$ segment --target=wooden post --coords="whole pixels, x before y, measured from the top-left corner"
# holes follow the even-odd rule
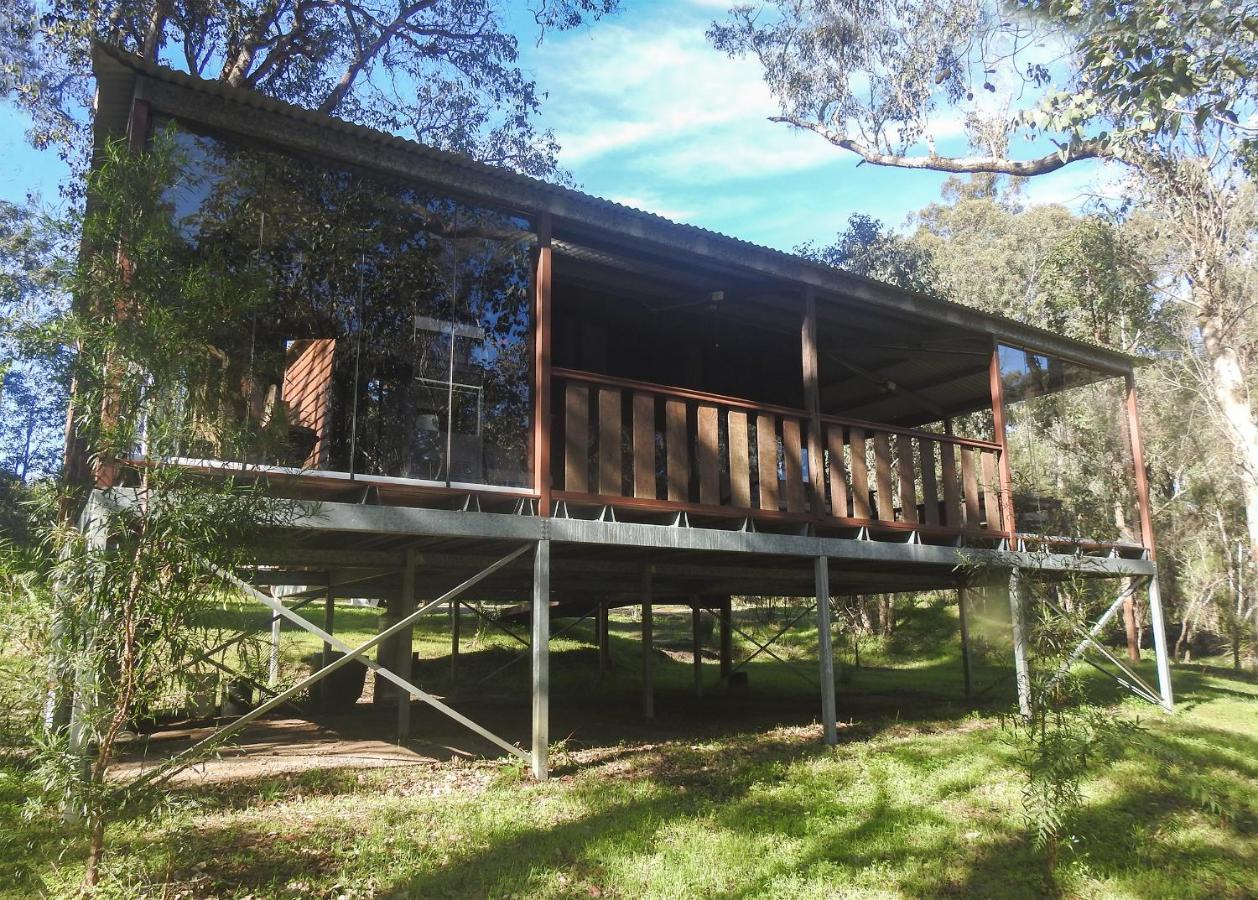
[[[1134,373],[1129,372],[1125,377],[1126,389],[1126,406],[1142,542],[1148,553],[1150,560],[1156,560],[1156,544],[1152,524],[1149,486],[1139,419],[1137,394]],[[1148,591],[1149,601],[1149,614],[1154,636],[1155,654],[1160,694],[1164,708],[1171,712],[1173,708],[1173,693],[1169,664],[1170,659],[1158,579],[1155,573],[1150,579]],[[1128,602],[1135,603],[1131,597]]]
[[[719,654],[720,677],[723,682],[727,680],[732,672],[732,599],[729,595],[721,599],[720,609]]]
[[[821,421],[815,289],[806,285],[803,292],[803,313],[801,327],[801,346],[802,368],[805,407],[809,415],[808,451],[810,506],[814,515],[824,515],[826,511],[826,502],[823,459],[824,433]]]
[[[533,486],[539,497],[539,516],[550,516],[552,487],[551,481],[552,305],[552,240],[553,218],[549,212],[542,212],[537,219],[538,253],[535,286],[534,319],[534,395]]]
[[[415,588],[417,553],[415,549],[411,548],[406,551],[401,577],[401,585],[397,615],[398,620],[410,615],[416,608]],[[394,649],[394,662],[391,668],[394,674],[407,681],[412,681],[413,625],[405,628],[397,634]],[[412,698],[409,691],[397,689],[397,737],[400,742],[409,738]]]
[[[532,743],[531,766],[533,778],[544,781],[548,776],[549,720],[550,557],[550,543],[548,539],[538,541],[535,553],[533,579],[531,652],[532,666]]]
[[[691,601],[692,623],[692,646],[694,693],[697,698],[703,698],[703,662],[702,653],[701,622],[702,610],[700,605],[701,601],[698,596],[694,596]]]
[[[815,558],[814,572],[817,602],[823,734],[825,744],[832,746],[837,744],[837,720],[831,627],[830,588],[828,558],[823,555]]]
[[[963,584],[957,590],[960,631],[961,655],[964,692],[967,698],[972,696],[973,676],[968,624],[968,604],[971,587]]]
[[[1156,559],[1156,550],[1151,518],[1150,494],[1138,410],[1138,405],[1135,378],[1133,373],[1128,373],[1125,378],[1126,390],[1125,395],[1128,429],[1137,500],[1142,542],[1148,553],[1150,559]]]
[[[641,630],[643,685],[643,713],[645,718],[649,720],[654,718],[653,651],[652,571],[649,565],[643,568],[641,584],[641,605],[642,609]]]
[[[989,377],[992,405],[995,441],[1000,445],[999,470],[1001,501],[1002,526],[1000,530],[1006,533],[1012,550],[1017,542],[1017,531],[1014,510],[1012,490],[1012,479],[1006,431],[1006,412],[1000,368],[999,345],[993,341],[992,353],[989,364]]]
[[[1008,588],[1012,627],[1015,673],[1020,711],[1023,717],[1029,718],[1032,712],[1029,664],[1029,654],[1024,609],[1024,599],[1021,572],[1015,567],[1010,573]]]

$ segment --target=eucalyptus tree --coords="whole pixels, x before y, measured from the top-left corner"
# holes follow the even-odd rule
[[[1236,277],[1253,260],[1252,196],[1245,187],[1258,166],[1258,132],[1252,122],[1258,99],[1258,0],[1167,3],[1162,0],[1005,0],[779,0],[734,8],[708,31],[713,46],[735,56],[754,55],[781,107],[776,121],[808,131],[875,166],[1035,178],[1090,159],[1113,160],[1128,167],[1138,187],[1148,192],[1183,243],[1182,267],[1171,295],[1195,324],[1194,347],[1205,356],[1212,400],[1225,423],[1244,499],[1251,555],[1258,559],[1258,428],[1248,390],[1252,364],[1245,346],[1253,285]],[[958,123],[966,130],[973,151],[954,155],[940,152],[940,140]]]
[[[88,850],[86,886],[96,884],[105,850],[105,826],[138,792],[110,775],[122,742],[135,723],[187,688],[183,680],[204,669],[204,613],[216,602],[223,572],[239,563],[249,544],[307,511],[299,504],[275,497],[249,478],[204,479],[169,461],[209,430],[247,460],[277,453],[290,438],[278,424],[240,415],[230,406],[218,347],[222,324],[247,318],[265,299],[265,277],[214,246],[191,247],[173,215],[169,189],[185,168],[168,133],[162,132],[149,150],[133,154],[123,141],[103,145],[88,184],[90,205],[82,224],[80,260],[65,276],[76,303],[45,326],[55,340],[81,348],[64,361],[75,374],[74,431],[97,474],[108,474],[118,490],[88,493],[84,484],[70,476],[45,485],[28,520],[32,539],[22,545],[0,538],[0,596],[44,643],[26,650],[50,657],[45,729],[30,738],[47,787],[42,798],[85,826]]]
[[[236,87],[248,87],[286,101],[547,178],[557,175],[554,135],[538,131],[532,120],[542,98],[531,78],[518,65],[518,40],[507,17],[528,13],[538,41],[548,32],[574,28],[615,10],[619,0],[538,0],[516,6],[501,0],[91,0],[0,0],[0,94],[7,94],[34,116],[33,142],[85,151],[86,115],[91,99],[90,42],[96,38],[156,61]]]
[[[930,250],[886,228],[881,221],[860,213],[850,216],[847,228],[837,235],[834,243],[822,248],[811,242],[796,247],[795,252],[807,258],[920,293],[935,294],[939,292],[939,278]]]

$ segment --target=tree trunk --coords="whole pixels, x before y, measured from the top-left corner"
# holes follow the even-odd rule
[[[1212,305],[1198,318],[1204,347],[1210,363],[1213,380],[1212,388],[1233,447],[1241,484],[1250,556],[1253,561],[1258,562],[1258,426],[1255,422],[1243,363],[1235,348],[1225,339],[1227,326]]]

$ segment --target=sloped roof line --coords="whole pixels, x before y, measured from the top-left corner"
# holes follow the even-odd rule
[[[724,244],[733,252],[756,254],[815,274],[832,291],[839,294],[862,289],[893,294],[960,314],[973,321],[972,329],[997,331],[1005,339],[1017,344],[1020,334],[1032,338],[1021,342],[1033,345],[1038,334],[1050,345],[1073,345],[1086,354],[1108,357],[1111,363],[1141,364],[1147,360],[1103,345],[1067,337],[1047,329],[944,298],[919,293],[694,224],[677,222],[658,214],[449,151],[270,97],[250,88],[233,87],[158,64],[104,42],[93,41],[92,56],[95,65],[114,63],[151,79],[168,82],[233,102],[340,132],[355,139],[400,149],[464,171],[490,182],[500,180],[540,194],[636,218],[649,227]],[[982,329],[984,322],[997,328]]]

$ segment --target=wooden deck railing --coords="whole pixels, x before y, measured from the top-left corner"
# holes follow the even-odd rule
[[[724,515],[821,521],[833,524],[936,533],[975,532],[1003,536],[998,444],[832,416],[821,416],[820,434],[813,434],[811,417],[803,410],[557,368],[553,371],[560,432],[551,440],[558,458],[555,499],[571,502]]]

